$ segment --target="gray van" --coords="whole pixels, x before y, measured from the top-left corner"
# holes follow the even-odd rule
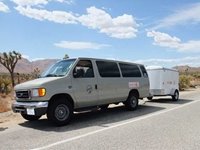
[[[47,114],[48,119],[58,125],[66,125],[71,119],[74,111],[79,111],[85,109],[89,109],[93,107],[97,107],[105,110],[109,104],[116,104],[123,102],[125,106],[128,110],[135,110],[138,105],[138,100],[149,96],[149,80],[148,75],[144,66],[140,64],[111,60],[90,58],[77,58],[71,59],[62,60],[56,63],[43,73],[40,78],[20,84],[15,87],[16,101],[12,105],[13,112],[21,113],[22,117],[29,121],[38,120],[42,115]]]

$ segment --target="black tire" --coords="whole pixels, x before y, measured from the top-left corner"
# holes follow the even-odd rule
[[[130,93],[130,94],[127,99],[125,103],[125,106],[127,109],[132,111],[137,109],[138,105],[138,98],[137,94],[133,93]]]
[[[73,108],[70,102],[65,98],[59,97],[61,98],[55,99],[50,103],[50,104],[48,108],[47,115],[48,120],[49,120],[59,126],[65,125],[69,123],[72,117],[73,113]]]
[[[174,101],[178,101],[179,99],[179,93],[177,89],[174,93],[173,97],[172,95],[172,100]]]
[[[153,98],[153,96],[149,97],[147,97],[148,100],[152,100]]]
[[[40,120],[38,119],[42,116],[29,115],[25,114],[21,114],[21,116],[25,119],[29,121],[33,121]]]
[[[101,110],[104,110],[102,111],[106,110],[107,110],[107,109],[109,105],[110,104],[104,104],[106,105],[102,105],[100,106]]]

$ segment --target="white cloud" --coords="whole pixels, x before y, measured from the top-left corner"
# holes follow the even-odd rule
[[[88,42],[84,42],[68,41],[62,41],[58,43],[53,44],[56,46],[62,48],[77,50],[86,49],[100,49],[105,47],[109,47],[110,45],[105,44],[101,44]]]
[[[42,60],[51,59],[59,59],[57,58],[41,58],[43,57],[39,58],[32,58],[29,56],[25,54],[22,54],[22,58],[29,60],[31,62]]]
[[[31,6],[42,5],[46,5],[47,4],[49,0],[11,0],[18,5],[23,6]]]
[[[29,6],[25,7],[21,6],[17,6],[15,9],[21,14],[30,18],[31,18],[42,21],[45,20],[51,21],[56,23],[67,24],[72,24],[76,23],[76,18],[73,14],[63,11],[48,11],[44,9],[38,9],[32,8]]]
[[[0,12],[5,12],[5,13],[9,12],[9,7],[2,2],[0,2]]]
[[[137,29],[138,25],[134,19],[132,15],[130,15],[124,14],[124,15],[113,18],[107,13],[105,11],[101,9],[99,9],[93,6],[94,7],[87,8],[87,14],[79,17],[79,20],[81,24],[88,27],[88,28],[97,29],[102,33],[104,33],[108,35],[109,36],[122,39],[127,38],[131,38],[136,37]]]
[[[30,60],[30,56],[23,54],[22,57],[23,58]]]
[[[173,14],[166,17],[167,18],[162,19],[158,25],[153,28],[153,29],[157,29],[160,28],[173,26],[178,25],[182,25],[186,23],[200,23],[200,3],[196,3],[194,4],[193,4],[188,7],[180,9]]]
[[[200,52],[200,40],[198,41],[189,41],[185,43],[182,43],[180,47],[180,50],[183,51],[189,51],[190,52],[191,51],[196,52]]]
[[[160,32],[154,31],[151,31],[147,32],[147,37],[153,37],[154,39],[154,44],[157,45],[164,47],[177,48],[181,45],[180,44],[181,40],[178,38],[174,36],[173,37],[168,34]]]
[[[167,47],[169,48],[178,50],[180,52],[200,52],[200,40],[198,41],[191,41],[183,42],[178,38],[174,36],[173,37],[168,34],[160,32],[154,31],[148,31],[147,33],[147,37],[151,37],[154,38],[154,43],[152,44],[157,45],[163,47]]]
[[[48,58],[32,58],[29,56],[24,54],[22,54],[22,58],[24,58],[30,61],[30,62],[33,62],[33,61],[44,60]],[[54,58],[50,58],[50,59],[54,59]],[[56,59],[56,58],[55,59]]]
[[[73,4],[74,2],[74,0],[54,0],[61,3]]]
[[[11,0],[16,4],[22,6],[36,6],[45,5],[49,3],[51,1],[53,1],[63,3],[72,4],[73,2],[73,0]]]
[[[126,14],[113,18],[107,13],[104,10],[93,7],[87,8],[87,14],[85,15],[76,15],[70,12],[62,11],[49,11],[44,9],[34,8],[30,5],[44,4],[48,2],[48,0],[40,0],[36,1],[28,0],[30,1],[17,0],[13,0],[16,1],[20,1],[20,3],[24,5],[18,5],[18,6],[14,8],[21,14],[30,18],[36,19],[41,21],[45,20],[52,21],[56,23],[69,24],[81,23],[82,25],[87,27],[93,29],[99,30],[100,33],[104,33],[111,37],[122,39],[126,39],[136,37],[137,29],[138,25],[132,15],[128,15]],[[60,0],[56,0],[61,2],[65,2],[67,1]],[[27,3],[26,5],[24,4]]]
[[[188,65],[192,67],[199,67],[200,65],[200,56],[195,56],[197,57],[186,57],[182,58],[168,59],[155,59],[157,58],[149,59],[137,60],[133,62],[144,64],[147,66],[156,65],[157,67],[157,65],[166,67],[170,67],[179,66]]]
[[[29,60],[33,62],[34,61],[44,60],[48,58],[32,58],[34,59]]]

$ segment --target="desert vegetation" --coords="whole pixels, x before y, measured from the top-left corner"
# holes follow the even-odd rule
[[[200,86],[200,72],[180,72],[179,81],[179,86],[180,90],[184,90],[190,88],[194,88],[198,86]]]
[[[9,74],[4,73],[0,73],[0,112],[5,112],[10,110],[11,109],[11,105],[12,101],[14,98],[13,88],[11,78]],[[40,76],[40,71],[37,67],[32,73],[28,74],[24,74],[14,73],[14,83],[15,85],[21,83],[38,78],[39,74]]]
[[[1,73],[0,71],[0,112],[2,112],[10,110],[11,103],[14,95],[13,89],[14,85],[21,83],[38,78],[39,77],[41,72],[39,68],[33,68],[32,72],[30,73],[19,73],[15,72],[15,67],[18,62],[21,58],[21,54],[14,51],[7,53],[2,53],[4,54],[0,55],[0,64],[2,64],[8,71],[8,73]],[[200,85],[200,71],[190,71],[190,68],[189,70],[188,67],[185,69],[180,71],[179,85],[180,89],[181,90],[185,90],[185,89],[193,87],[193,88]],[[70,57],[66,54],[63,59],[66,59]]]
[[[21,58],[21,54],[17,52],[13,51],[11,52],[5,53],[5,52],[1,55],[0,56],[0,64],[4,66],[8,71],[10,73],[0,73],[0,112],[4,112],[10,110],[10,104],[14,94],[13,93],[13,87],[17,84],[30,80],[37,78],[40,74],[40,70],[37,68],[36,68],[29,74],[25,74],[15,73],[14,70],[17,63]]]

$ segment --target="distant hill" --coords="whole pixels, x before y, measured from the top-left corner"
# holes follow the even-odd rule
[[[29,73],[33,72],[34,69],[37,68],[42,72],[43,71],[49,67],[51,65],[58,61],[58,59],[46,59],[42,60],[30,61],[28,59],[22,58],[22,59],[18,61],[17,66],[16,64],[15,72],[22,73]],[[6,73],[8,72],[6,68],[4,66],[0,65],[0,73]]]
[[[15,67],[15,72],[22,73],[29,73],[33,72],[34,69],[37,68],[42,72],[50,66],[59,60],[60,59],[47,59],[32,61],[27,60],[29,59],[23,58],[17,63],[16,69]],[[177,70],[181,73],[183,73],[187,71],[189,73],[200,72],[200,67],[191,67],[186,65],[184,66],[178,66],[172,67]],[[0,73],[6,73],[8,72],[6,68],[0,64]]]
[[[191,67],[186,65],[184,66],[178,66],[172,67],[177,70],[181,73],[187,72],[190,73],[200,72],[200,67]]]

